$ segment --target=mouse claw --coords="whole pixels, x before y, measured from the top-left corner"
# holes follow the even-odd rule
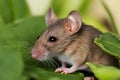
[[[68,74],[72,73],[71,69],[69,68],[64,68],[62,72],[60,73],[63,74]]]
[[[58,68],[54,71],[57,72],[60,73],[58,72],[63,72],[64,68],[65,67],[62,67]]]

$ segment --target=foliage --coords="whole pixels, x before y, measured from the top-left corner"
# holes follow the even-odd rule
[[[3,20],[5,23],[9,23],[19,19],[27,16],[28,14],[29,16],[29,10],[25,2],[25,0],[0,0],[0,16]]]
[[[83,74],[81,73],[67,74],[69,75],[59,74],[54,72],[54,69],[60,65],[57,66],[55,61],[51,63],[50,61],[46,62],[42,62],[36,61],[31,58],[31,48],[34,44],[38,35],[40,35],[45,28],[45,22],[44,17],[40,16],[33,16],[31,15],[26,3],[25,0],[0,0],[0,65],[1,63],[0,70],[0,80],[83,80]],[[57,1],[55,0],[53,0],[52,4],[55,10],[59,16],[63,16],[66,15],[67,11],[63,8],[70,6],[70,4],[74,2],[69,2],[71,3],[67,5],[64,4],[68,3],[68,1],[57,3]],[[119,49],[119,44],[116,43],[118,42],[113,42],[119,39],[117,39],[117,38],[110,34],[110,35],[107,34],[106,38],[105,36],[105,41],[108,35],[113,40],[110,48],[107,47],[103,48],[109,52],[109,53],[118,57],[120,56],[116,51],[115,53],[116,48]],[[90,5],[90,0],[82,0],[81,5],[77,5],[77,9],[83,13],[80,14],[84,15],[86,14],[88,7],[89,3]],[[102,37],[100,35],[100,39],[96,39],[96,43],[98,44],[102,44],[101,41],[100,43]],[[94,24],[99,25],[100,23],[96,22],[98,21],[93,20],[93,23],[96,23]],[[113,51],[108,51],[112,48],[114,48],[113,45],[112,44],[115,44],[115,48]],[[107,31],[107,30],[102,28],[102,31]],[[97,75],[96,76],[101,79],[101,76]],[[109,43],[105,43],[102,45],[108,45],[108,44]],[[86,20],[84,18],[85,22],[89,18],[86,18]],[[101,66],[102,69],[102,67],[104,68],[106,66]],[[80,0],[77,1],[80,3]],[[64,5],[62,8],[61,5]],[[61,9],[59,12],[58,9]],[[101,35],[104,37],[105,33],[104,35]],[[92,66],[88,64],[90,67]],[[98,68],[99,70],[99,67],[95,67]],[[108,68],[104,69],[107,70],[107,69]],[[94,68],[93,71],[94,73]],[[116,73],[116,68],[115,71]],[[86,7],[85,5],[86,3]]]
[[[107,33],[103,33],[103,34],[99,36],[100,37],[95,39],[95,43],[105,51],[110,54],[118,58],[119,60],[120,58],[120,39],[118,38],[119,37],[114,34],[109,32],[105,32]]]
[[[110,66],[106,66],[95,64],[89,62],[87,63],[86,63],[91,69],[94,73],[96,77],[100,80],[120,80],[120,69],[118,69],[114,67]]]
[[[21,56],[19,48],[21,48],[19,46],[13,47],[15,46],[3,46],[1,47],[0,48],[0,65],[1,63],[0,70],[0,80],[19,80],[19,78],[21,75],[23,68],[22,56]]]

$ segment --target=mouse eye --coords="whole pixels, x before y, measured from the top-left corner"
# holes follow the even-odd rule
[[[50,43],[51,42],[54,42],[58,39],[56,37],[52,36],[50,37],[49,38]]]
[[[40,35],[36,38],[39,39]]]

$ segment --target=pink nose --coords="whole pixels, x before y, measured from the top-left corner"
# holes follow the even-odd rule
[[[40,56],[36,53],[33,53],[32,56],[32,57],[36,59]]]
[[[39,57],[39,52],[34,49],[32,51],[32,57],[36,59]]]

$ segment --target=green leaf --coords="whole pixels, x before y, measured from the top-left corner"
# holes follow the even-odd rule
[[[89,62],[85,63],[87,64],[95,75],[99,80],[120,80],[120,69],[114,68],[116,67],[106,66],[95,64]]]
[[[19,46],[13,45],[15,46],[0,46],[0,80],[19,80],[20,77],[23,69],[23,65],[22,58],[19,48],[21,47]]]
[[[37,36],[41,35],[40,34],[45,28],[44,18],[42,17],[27,17],[29,18],[25,18],[20,21],[13,24],[5,25],[3,27],[0,31],[1,33],[0,32],[1,36],[0,34],[1,38],[0,36],[1,42],[0,42],[1,44],[5,44],[9,45],[7,44],[13,42],[13,43],[17,41],[19,42],[23,41],[28,42],[32,42],[33,44],[36,40]]]
[[[2,28],[0,30],[0,59],[1,66],[0,67],[0,80],[20,80],[17,78],[20,78],[23,67],[22,57],[21,55],[25,56],[25,52],[22,51],[25,49],[26,45],[31,44],[31,41],[33,44],[36,40],[36,38],[44,28],[45,26],[43,20],[44,22],[44,19],[40,17],[29,17],[24,19],[23,19],[20,21],[15,23],[2,26]],[[30,52],[26,50],[26,51],[29,55]],[[31,49],[30,47],[32,46],[29,46],[30,50]]]
[[[0,31],[1,29],[4,24],[4,22],[2,18],[0,16]]]
[[[9,23],[9,22],[13,21],[13,16],[11,10],[10,1],[12,0],[0,0],[0,17],[2,17],[2,18],[5,23]]]
[[[11,0],[12,5],[11,3],[11,5],[13,13],[14,17],[13,15],[14,20],[16,20],[20,19],[24,17],[28,17],[26,16],[30,15],[29,9],[25,1],[26,0]]]
[[[12,28],[11,26],[11,30],[13,30],[17,36],[18,37],[20,37],[18,38],[24,41],[31,42],[32,42],[32,43],[36,41],[38,36],[41,34],[39,33],[42,33],[46,27],[44,17],[29,17],[24,19],[23,19],[20,21],[14,24]]]
[[[110,54],[120,59],[120,39],[114,34],[109,32],[105,32],[107,33],[104,33],[97,38],[96,38],[94,42],[105,51]]]
[[[5,24],[4,23],[4,22],[2,18],[0,16],[0,24]],[[1,26],[2,25],[0,25],[0,26]]]
[[[65,75],[65,74],[56,73],[52,71],[45,70],[41,68],[31,68],[33,67],[29,68],[31,67],[28,68],[29,72],[28,71],[29,77],[30,75],[33,79],[38,80],[75,80],[73,79],[78,80],[83,80],[83,76],[84,78],[83,74],[79,73],[80,74],[76,73],[78,74],[69,74]]]
[[[0,16],[3,20],[5,23],[9,23],[22,18],[24,17],[28,17],[27,16],[29,13],[30,15],[29,10],[25,1],[26,0],[0,0]]]

